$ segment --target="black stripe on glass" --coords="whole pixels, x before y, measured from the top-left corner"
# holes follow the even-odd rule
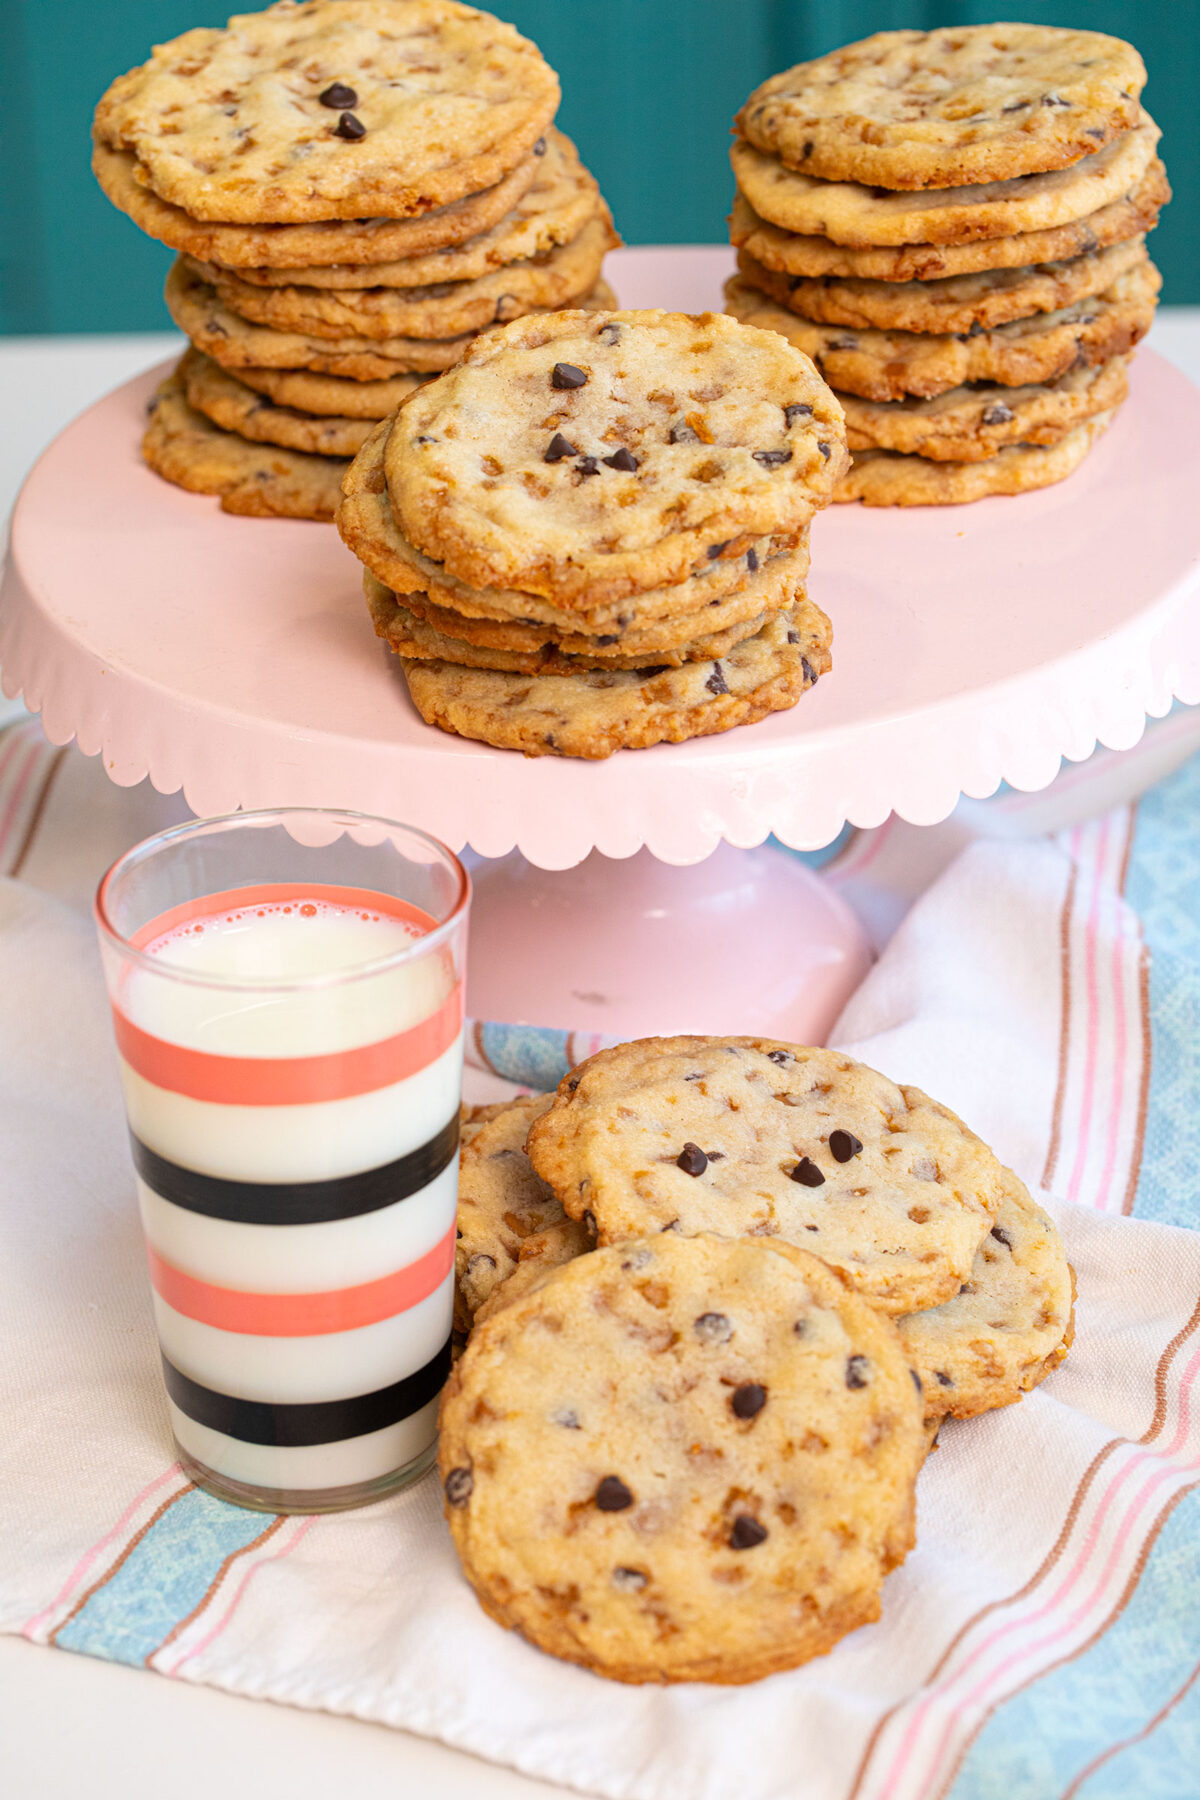
[[[339,1400],[300,1404],[268,1403],[228,1395],[204,1387],[183,1374],[164,1355],[162,1359],[167,1392],[176,1405],[190,1420],[243,1442],[276,1447],[311,1447],[349,1440],[398,1423],[414,1415],[438,1395],[452,1367],[450,1339],[423,1368],[382,1390]]]
[[[418,1193],[446,1168],[456,1154],[459,1136],[459,1117],[457,1111],[449,1123],[425,1144],[386,1165],[335,1178],[301,1183],[273,1183],[233,1180],[200,1173],[164,1159],[131,1133],[133,1160],[139,1176],[156,1195],[189,1211],[233,1222],[273,1225],[300,1225],[347,1219],[380,1209]]]

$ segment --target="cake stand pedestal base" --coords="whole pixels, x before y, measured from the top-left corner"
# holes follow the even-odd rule
[[[706,860],[682,867],[661,862],[645,850],[620,860],[593,852],[572,868],[555,871],[535,867],[517,852],[496,860],[474,862],[467,1011],[475,1018],[575,1030],[616,1038],[683,1033],[763,1035],[820,1045],[870,965],[871,952],[855,915],[825,881],[787,853],[773,848],[739,849],[724,843]]]

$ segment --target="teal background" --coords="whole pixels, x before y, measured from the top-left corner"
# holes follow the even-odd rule
[[[770,73],[878,29],[955,24],[1005,16],[1112,31],[1138,44],[1149,70],[1147,103],[1164,132],[1163,152],[1176,196],[1151,244],[1166,279],[1164,301],[1200,303],[1200,126],[1195,99],[1200,72],[1200,0],[1093,0],[1070,9],[1036,0],[891,4],[886,0],[624,0],[498,0],[493,9],[537,41],[563,80],[561,120],[599,179],[627,242],[722,242],[732,187],[726,154],[730,119],[749,91]],[[89,172],[89,127],[94,103],[112,78],[146,57],[150,46],[197,24],[222,23],[231,7],[215,0],[0,0],[0,169],[0,333],[134,331],[170,325],[159,294],[171,253],[149,241],[103,198]]]

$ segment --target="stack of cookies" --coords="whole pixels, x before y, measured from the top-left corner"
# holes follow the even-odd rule
[[[424,720],[449,732],[527,754],[603,758],[615,751],[720,732],[790,706],[831,666],[829,620],[807,599],[808,527],[813,514],[828,503],[845,459],[842,410],[809,361],[772,333],[748,329],[721,315],[569,310],[500,326],[470,345],[457,368],[420,388],[369,436],[345,480],[337,526],[367,570],[366,592],[376,630],[400,656],[412,699]]]
[[[879,1614],[882,1580],[913,1546],[915,1479],[942,1422],[1015,1402],[1061,1364],[1073,1336],[1073,1276],[1056,1230],[1014,1174],[947,1108],[834,1052],[757,1039],[688,1037],[627,1043],[581,1063],[552,1095],[522,1100],[474,1125],[461,1160],[455,1324],[468,1335],[442,1401],[440,1464],[447,1518],[465,1571],[487,1613],[549,1652],[618,1680],[744,1682],[807,1661]]]
[[[844,403],[853,465],[834,497],[876,505],[949,504],[1050,485],[1075,470],[1126,397],[1129,353],[1152,323],[1160,281],[1144,242],[1170,192],[1156,149],[1159,131],[1138,104],[1146,70],[1131,45],[1095,32],[1008,24],[882,33],[771,78],[752,95],[737,117],[732,159],[738,188],[730,224],[740,271],[727,286],[727,309],[739,319],[776,330],[813,357]]]
[[[374,427],[429,374],[451,366],[474,336],[496,322],[566,305],[613,304],[600,278],[604,253],[618,241],[598,188],[569,139],[552,128],[560,84],[536,48],[508,25],[455,0],[282,0],[264,12],[234,17],[223,29],[197,29],[155,50],[150,61],[114,82],[96,111],[93,167],[105,191],[144,231],[181,252],[165,287],[168,308],[193,345],[156,399],[143,453],[159,474],[191,490],[219,494],[228,511],[331,519],[343,473]]]

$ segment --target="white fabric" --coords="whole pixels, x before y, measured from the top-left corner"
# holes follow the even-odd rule
[[[1136,1440],[1153,1425],[1156,1359],[1189,1314],[1200,1279],[1200,1242],[1190,1234],[1051,1201],[1079,1275],[1078,1340],[1065,1366],[1020,1406],[946,1431],[920,1482],[919,1547],[886,1585],[883,1623],[856,1633],[826,1659],[747,1688],[624,1689],[553,1661],[486,1620],[457,1568],[433,1481],[363,1513],[285,1524],[150,1661],[162,1672],[248,1694],[397,1724],[586,1792],[642,1800],[843,1800],[874,1727],[936,1664],[959,1628],[989,1603],[1020,1594],[1063,1528],[1073,1530],[1067,1504],[1099,1449],[1114,1437]],[[0,1339],[4,1427],[0,1442],[0,1627],[44,1642],[112,1553],[172,1490],[171,1455],[117,1082],[91,922],[76,908],[20,882],[0,882],[0,1163],[3,1179]],[[1061,849],[1039,844],[972,846],[914,908],[844,1018],[838,1041],[890,1074],[925,1086],[961,1112],[1034,1184],[1046,1157],[1060,1053],[1060,929],[1070,865]],[[858,1793],[920,1800],[936,1744],[910,1710],[883,1728]],[[1102,1579],[1119,1583],[1140,1551],[1136,1532],[1117,1539],[1115,1511],[1097,1523],[1085,1555],[1111,1550]],[[1200,1426],[1182,1413],[1172,1426],[1168,1486],[1200,1451]],[[1036,1629],[1016,1621],[1021,1674],[1038,1664]],[[972,1717],[948,1696],[935,1733],[967,1731]],[[1062,1615],[1069,1642],[1088,1628]]]

